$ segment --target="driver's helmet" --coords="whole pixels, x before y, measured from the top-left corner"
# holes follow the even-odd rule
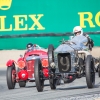
[[[79,26],[75,26],[73,29],[74,36],[75,35],[78,33],[81,33],[78,35],[83,35],[83,29]]]
[[[28,51],[33,50],[33,44],[32,43],[28,43],[26,46],[26,47]]]

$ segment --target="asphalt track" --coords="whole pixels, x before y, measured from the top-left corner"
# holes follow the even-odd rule
[[[61,85],[57,86],[57,89],[55,90],[51,90],[49,84],[49,82],[47,81],[45,81],[44,91],[42,92],[37,92],[37,90],[34,82],[31,82],[27,83],[26,87],[24,88],[20,88],[17,82],[15,89],[10,90],[7,88],[6,77],[6,67],[5,69],[1,69],[0,72],[0,100],[100,100],[99,97],[100,99],[100,79],[96,73],[95,87],[92,89],[88,89],[86,84],[86,80],[85,77],[78,79],[77,79],[73,82],[69,84],[63,84],[63,81]]]
[[[49,82],[47,81],[45,81],[44,91],[42,92],[37,92],[37,90],[35,84],[36,83],[27,83],[27,84],[25,88],[20,88],[17,82],[15,89],[11,90],[10,91],[7,87],[6,78],[6,62],[10,59],[14,59],[16,62],[17,60],[18,59],[20,54],[24,54],[25,50],[1,50],[0,53],[1,58],[0,61],[0,100],[100,100],[100,79],[97,74],[96,77],[95,87],[92,89],[88,89],[86,84],[86,80],[85,77],[81,78],[82,79],[77,79],[73,82],[69,84],[63,84],[63,81],[62,83],[59,87],[58,85],[56,90],[51,90],[49,84]],[[100,57],[100,48],[93,48],[92,55],[96,57]]]

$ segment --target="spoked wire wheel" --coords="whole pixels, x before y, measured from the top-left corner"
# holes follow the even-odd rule
[[[94,63],[93,59],[91,55],[88,55],[86,59],[86,64],[85,69],[86,77],[87,87],[89,88],[93,88],[95,83],[95,74],[94,67]]]
[[[44,87],[44,82],[42,70],[42,65],[40,59],[36,59],[35,62],[34,67],[34,71],[35,81],[38,92],[42,92]]]

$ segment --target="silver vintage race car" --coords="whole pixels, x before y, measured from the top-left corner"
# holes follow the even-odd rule
[[[57,81],[61,78],[64,82],[65,83],[69,83],[73,81],[78,78],[84,77],[85,75],[86,79],[87,87],[89,88],[93,88],[95,83],[95,72],[94,59],[90,53],[87,46],[86,46],[88,42],[88,40],[85,36],[79,35],[80,36],[75,36],[73,39],[68,41],[62,40],[60,45],[55,49],[54,50],[54,46],[51,44],[49,45],[48,50],[48,55],[49,71],[49,81],[51,89],[56,89],[56,85]]]
[[[88,49],[89,49],[87,45],[88,41],[88,39],[84,36],[78,35],[80,36],[76,36],[72,39],[68,41],[65,41],[64,38],[61,42],[60,40],[61,43],[55,50],[54,47],[52,44],[49,45],[48,50],[48,77],[51,89],[56,89],[56,86],[61,84],[61,80],[65,81],[63,82],[66,83],[70,83],[74,81],[75,79],[83,77],[86,77],[86,81],[88,89],[89,88],[93,88],[95,83],[95,64],[94,66],[95,61],[91,54],[90,53]],[[41,64],[40,59],[36,59],[35,61],[34,68],[39,70],[35,70],[35,79],[38,81],[35,81],[38,92],[42,92],[44,87],[42,83],[43,83],[44,79],[42,63]]]

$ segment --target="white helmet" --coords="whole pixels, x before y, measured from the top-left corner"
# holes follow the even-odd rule
[[[78,32],[81,32],[80,36],[81,35],[83,35],[83,30],[80,26],[76,26],[73,28],[73,32],[74,34]]]

